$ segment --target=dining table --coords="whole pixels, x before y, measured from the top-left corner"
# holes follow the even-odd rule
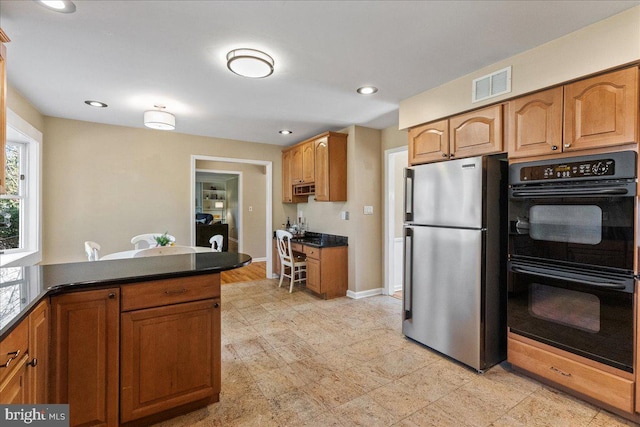
[[[141,252],[157,248],[142,248],[140,249],[135,249],[117,252],[105,255],[99,258],[99,260],[109,260],[122,259],[133,258]],[[188,248],[193,250],[193,253],[212,252],[211,247],[193,246],[184,246],[175,245],[167,248]],[[166,254],[160,253],[155,254],[159,256],[166,255],[171,255],[170,251]],[[183,254],[186,252],[181,252],[179,253]]]

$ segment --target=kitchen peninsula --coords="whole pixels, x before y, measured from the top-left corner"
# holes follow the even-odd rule
[[[70,425],[144,425],[183,413],[219,400],[220,386],[220,272],[248,265],[252,258],[246,254],[212,252],[204,253],[0,269],[3,291],[0,295],[0,370],[0,403],[68,403],[70,407]]]

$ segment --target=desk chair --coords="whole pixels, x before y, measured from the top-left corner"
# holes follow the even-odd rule
[[[305,258],[299,256],[295,256],[291,248],[291,244],[290,240],[292,237],[292,233],[282,230],[276,230],[277,246],[281,264],[280,273],[280,277],[279,288],[282,284],[284,276],[290,279],[290,292],[291,294],[295,282],[299,282],[306,281],[306,269],[307,263]],[[287,268],[289,269],[289,273],[287,273]]]
[[[100,258],[98,252],[101,248],[101,247],[98,243],[91,241],[85,241],[84,244],[86,253],[89,261],[96,261]]]
[[[211,245],[212,251],[217,252],[222,252],[223,248],[223,243],[224,237],[221,235],[215,235],[210,238],[209,242]]]
[[[165,233],[149,233],[145,234],[135,235],[131,240],[131,244],[135,245],[135,249],[142,249],[146,248],[155,247],[157,243],[154,237],[163,235]],[[175,241],[175,237],[170,235],[166,235],[173,244]]]

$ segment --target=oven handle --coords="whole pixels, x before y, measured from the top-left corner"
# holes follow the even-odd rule
[[[607,289],[618,290],[622,290],[626,289],[626,284],[619,284],[582,279],[573,278],[560,275],[557,275],[545,272],[541,272],[536,270],[532,270],[525,268],[512,266],[511,269],[514,272],[527,274],[553,279],[561,280],[569,282],[581,284],[585,284],[590,286],[603,288]]]
[[[629,194],[629,190],[625,187],[603,188],[586,187],[578,190],[572,188],[570,189],[560,189],[556,188],[552,190],[544,189],[537,190],[533,189],[521,191],[513,191],[512,197],[530,197],[535,196],[539,197],[560,196],[590,196],[613,195],[625,195]]]

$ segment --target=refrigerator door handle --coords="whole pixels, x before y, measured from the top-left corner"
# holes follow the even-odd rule
[[[404,273],[403,296],[404,316],[404,320],[412,319],[412,291],[413,261],[412,257],[413,245],[413,233],[411,228],[405,228],[405,236],[404,245],[405,243],[404,252]]]
[[[413,186],[414,170],[405,167],[404,172],[405,184],[404,189],[404,193],[405,207],[404,218],[405,222],[413,221]]]

